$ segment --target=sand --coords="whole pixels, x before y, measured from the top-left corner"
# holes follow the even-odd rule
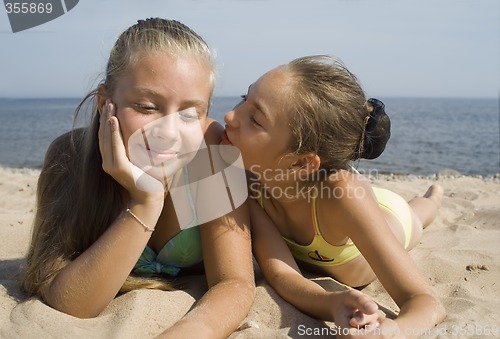
[[[372,179],[376,185],[390,189],[408,199],[425,192],[429,185],[437,181],[446,189],[442,208],[436,221],[425,230],[420,244],[410,252],[417,265],[439,296],[447,311],[447,320],[436,328],[426,333],[421,333],[423,337],[477,337],[484,334],[488,337],[500,337],[500,176],[488,177],[470,177],[458,175],[454,171],[428,177],[385,175]],[[27,299],[21,290],[16,276],[29,242],[35,199],[38,170],[0,168],[0,338],[147,338],[156,336],[184,315],[203,293],[206,285],[203,276],[195,276],[185,281],[186,289],[172,292],[145,290],[135,291],[116,297],[100,316],[92,319],[78,319],[52,309],[36,298]],[[233,333],[230,338],[290,338],[309,337],[306,331],[332,332],[333,324],[316,320],[302,313],[282,300],[269,286],[257,270],[256,277],[257,288],[255,302],[246,320],[248,328]],[[398,308],[377,280],[362,290],[389,310],[397,313]],[[331,291],[345,288],[331,279],[309,275],[307,276]]]

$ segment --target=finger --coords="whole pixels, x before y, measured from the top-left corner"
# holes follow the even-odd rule
[[[376,313],[378,309],[378,305],[371,299],[363,293],[353,289],[350,293],[350,297],[346,300],[349,306],[355,309],[359,309],[363,313],[368,314],[372,314]]]
[[[362,312],[366,314],[376,314],[378,310],[378,305],[372,300],[365,296],[361,296],[363,297],[360,297],[360,301],[361,307],[358,309]]]
[[[104,148],[105,142],[104,137],[106,133],[106,115],[104,112],[106,109],[106,105],[105,105],[102,110],[98,110],[99,114],[100,114],[99,123],[98,138],[99,136],[99,146],[101,153],[104,159],[104,155],[105,147]]]
[[[100,122],[99,130],[98,134],[99,138],[99,147],[101,154],[103,162],[103,168],[109,168],[112,166],[112,162],[111,135],[111,131],[109,119],[109,101],[107,100],[105,104],[101,113],[99,122]]]
[[[126,153],[123,138],[120,131],[119,123],[118,119],[114,116],[112,116],[109,121],[110,122],[111,130],[112,150],[114,159],[120,164],[126,160]]]
[[[377,323],[378,324],[379,315],[377,313],[371,314],[365,314],[359,311],[359,310],[354,313],[354,314],[349,320],[349,324],[351,327],[360,328],[358,327],[376,326]]]
[[[110,102],[106,104],[107,110],[111,135],[112,147],[113,154],[115,158],[125,156],[125,149],[123,140],[120,129],[119,122],[115,114],[115,105]]]
[[[354,290],[351,292],[347,302],[354,312],[349,319],[349,325],[352,327],[363,327],[369,324],[373,324],[377,322],[378,314],[377,315],[378,305],[364,294],[358,291]]]
[[[102,110],[98,110],[100,116],[99,121],[99,138],[103,137],[104,133],[105,126],[106,120],[106,114],[107,116],[106,112],[105,114],[106,106],[105,104]],[[106,102],[107,104],[107,101]]]

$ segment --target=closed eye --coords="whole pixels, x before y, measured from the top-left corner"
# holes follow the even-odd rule
[[[139,111],[146,112],[150,113],[158,111],[158,109],[156,106],[149,104],[134,103],[135,106]]]
[[[178,112],[178,113],[182,120],[186,122],[191,122],[196,121],[200,119],[200,117],[196,109],[194,108],[189,108]]]
[[[254,125],[257,125],[259,127],[263,127],[255,118],[254,116],[251,116],[250,119]]]

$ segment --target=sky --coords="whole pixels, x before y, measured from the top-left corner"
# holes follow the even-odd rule
[[[245,93],[248,86],[266,71],[300,56],[319,54],[333,55],[341,59],[351,72],[356,74],[368,96],[381,97],[465,97],[469,98],[498,97],[500,88],[500,1],[494,0],[188,0],[81,0],[70,12],[49,22],[25,31],[13,33],[5,10],[0,12],[0,97],[29,98],[34,97],[82,97],[95,87],[101,78],[112,46],[119,34],[139,19],[150,17],[160,17],[178,20],[192,28],[204,38],[216,54],[218,74],[215,96],[237,96]]]

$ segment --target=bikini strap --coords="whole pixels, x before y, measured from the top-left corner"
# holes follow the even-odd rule
[[[361,174],[360,173],[354,166],[351,165],[353,164],[350,164],[348,165],[353,172],[357,174]]]
[[[186,188],[188,199],[193,217],[197,219],[197,213],[194,201],[190,187],[190,184],[189,173],[186,165],[183,168],[183,173],[184,183]]]
[[[312,222],[315,234],[315,236],[321,236],[321,233],[319,229],[319,226],[317,214],[317,204],[316,200],[318,195],[318,191],[315,185],[313,189],[314,191],[312,198],[311,209]],[[263,185],[259,182],[260,197],[259,198],[259,204],[263,209],[264,207],[264,189]]]
[[[313,189],[314,192],[312,198],[311,207],[312,223],[314,228],[315,236],[321,236],[321,231],[320,233],[319,226],[317,212],[317,202],[316,202],[318,195],[318,191],[315,185]]]

